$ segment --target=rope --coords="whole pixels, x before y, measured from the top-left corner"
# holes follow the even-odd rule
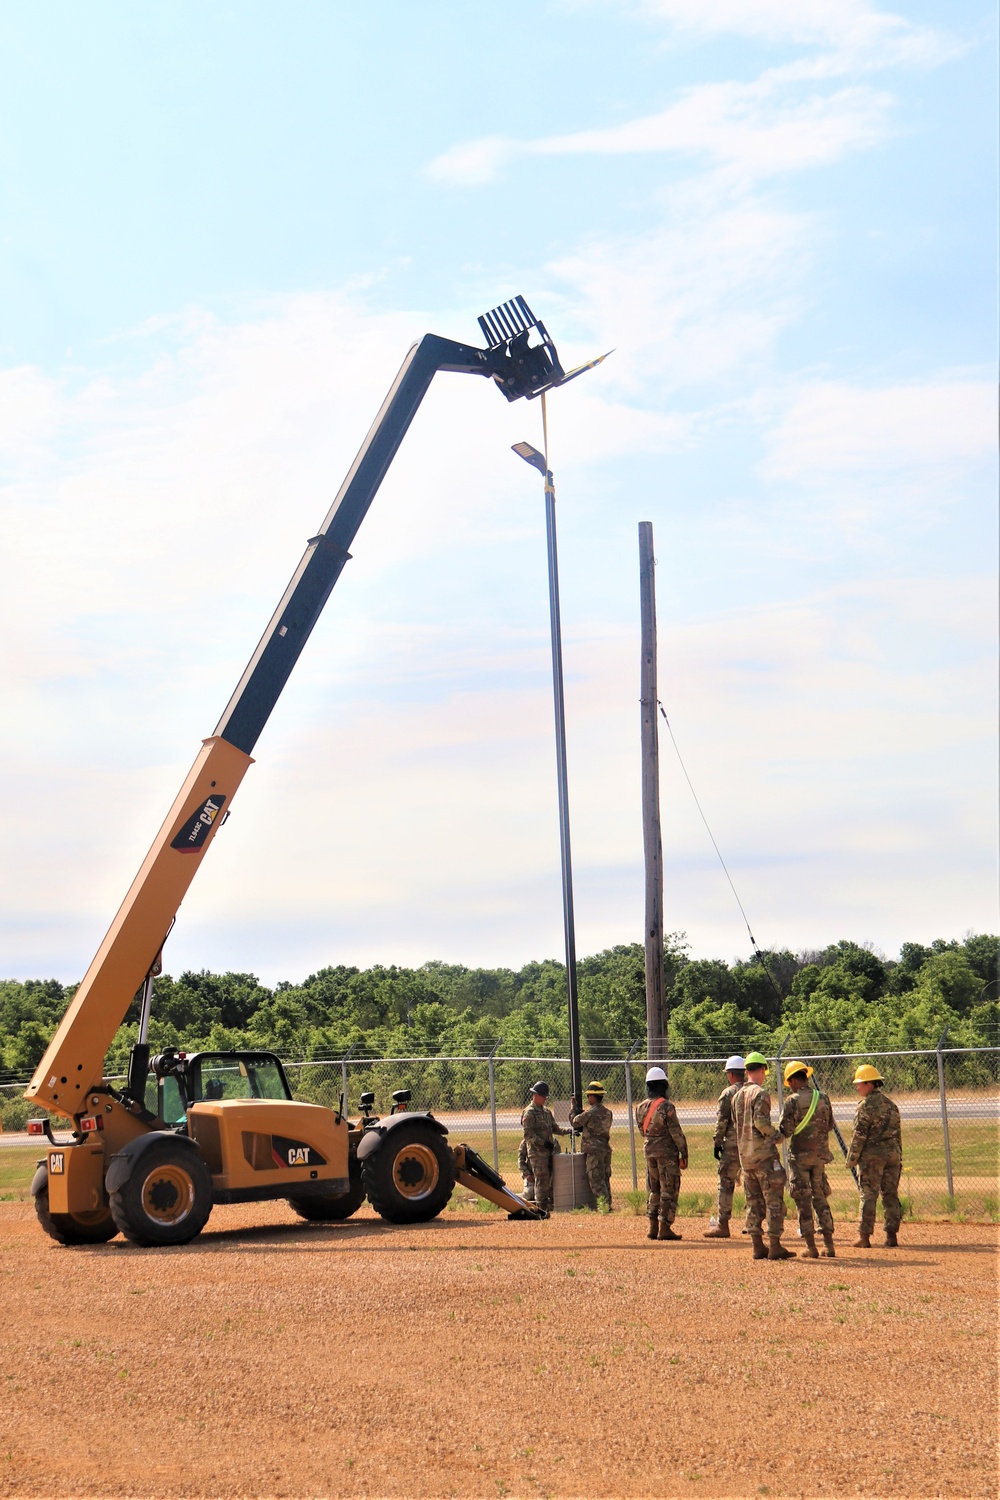
[[[709,824],[686,767],[669,720],[662,702],[657,698],[656,704],[665,723],[678,761],[698,811],[743,918],[755,957],[764,971],[778,999],[783,1002],[784,998],[768,967],[763,954],[757,944],[744,908],[729,871]]]

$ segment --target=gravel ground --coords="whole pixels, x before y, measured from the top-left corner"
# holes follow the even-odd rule
[[[393,1230],[364,1211],[344,1226],[301,1225],[282,1204],[216,1209],[206,1232],[188,1248],[144,1252],[119,1241],[97,1249],[61,1249],[42,1237],[28,1205],[0,1206],[0,1301],[4,1350],[0,1429],[0,1495],[23,1497],[499,1497],[995,1496],[997,1231],[983,1226],[906,1225],[899,1250],[840,1251],[835,1262],[753,1263],[746,1238],[706,1243],[703,1221],[684,1220],[682,1244],[647,1243],[644,1218],[563,1214],[543,1224],[511,1223],[498,1214],[448,1213],[430,1226]]]

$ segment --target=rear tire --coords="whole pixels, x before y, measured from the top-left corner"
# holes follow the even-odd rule
[[[47,1187],[34,1197],[35,1210],[40,1226],[47,1235],[58,1243],[64,1245],[105,1243],[118,1233],[118,1227],[113,1218],[109,1207],[82,1215],[64,1214],[55,1214],[50,1211]]]
[[[313,1196],[294,1198],[288,1200],[297,1214],[308,1221],[325,1222],[342,1221],[352,1216],[365,1201],[365,1189],[362,1177],[362,1169],[355,1156],[351,1156],[349,1162],[350,1187],[347,1193],[336,1197]]]
[[[166,1246],[187,1243],[201,1231],[210,1216],[213,1201],[211,1177],[207,1167],[197,1152],[170,1140],[150,1148],[139,1157],[128,1180],[110,1196],[111,1211],[116,1225],[131,1242],[145,1246]]]
[[[439,1216],[450,1199],[456,1180],[454,1157],[444,1139],[434,1128],[419,1119],[394,1128],[375,1152],[362,1162],[362,1178],[367,1196],[374,1209],[385,1220],[398,1224],[424,1222]]]

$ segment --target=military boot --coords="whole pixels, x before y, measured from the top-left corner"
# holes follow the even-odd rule
[[[649,1227],[647,1233],[647,1238],[655,1241],[658,1237],[658,1219],[654,1216],[649,1216]]]
[[[820,1257],[816,1245],[814,1230],[803,1230],[803,1237],[806,1247],[805,1258],[816,1259]]]
[[[832,1230],[823,1230],[823,1237],[825,1246],[824,1255],[828,1258],[835,1258],[835,1250],[833,1232]]]
[[[782,1245],[779,1237],[775,1236],[769,1236],[769,1247],[767,1251],[767,1259],[775,1261],[796,1258],[796,1252],[792,1252],[788,1250]]]
[[[754,1260],[768,1259],[768,1253],[764,1245],[763,1234],[759,1231],[749,1231],[752,1241]]]
[[[885,1235],[885,1244],[887,1248],[896,1248],[898,1244],[896,1231],[887,1229]]]
[[[871,1249],[870,1236],[868,1232],[860,1230],[858,1239],[854,1243],[853,1248],[858,1248]]]
[[[682,1235],[675,1232],[669,1224],[661,1222],[659,1226],[659,1230],[658,1239],[665,1240],[678,1241],[682,1239]]]
[[[730,1238],[729,1219],[720,1219],[716,1227],[704,1232],[703,1237],[708,1238]]]

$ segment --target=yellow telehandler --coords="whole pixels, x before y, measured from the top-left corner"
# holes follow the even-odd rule
[[[501,1177],[467,1146],[449,1147],[446,1126],[432,1115],[400,1107],[383,1119],[373,1114],[369,1095],[356,1122],[348,1120],[346,1099],[334,1110],[293,1099],[283,1067],[274,1054],[250,1051],[187,1053],[172,1048],[151,1059],[157,1096],[146,1097],[151,1063],[147,1029],[163,944],[200,862],[229,812],[257,739],[350,554],[348,550],[431,381],[439,370],[482,375],[495,382],[509,400],[530,399],[592,367],[564,372],[550,337],[520,296],[479,318],[487,348],[468,346],[428,334],[411,348],[320,530],[311,540],[213,735],[206,740],[25,1093],[50,1113],[29,1123],[29,1132],[49,1138],[31,1189],[44,1231],[63,1244],[100,1243],[120,1232],[142,1246],[186,1243],[202,1230],[214,1204],[286,1199],[305,1220],[341,1220],[353,1214],[366,1197],[382,1218],[395,1223],[426,1221],[441,1213],[457,1181],[521,1218],[541,1217],[535,1208],[507,1190]],[[142,995],[138,1040],[132,1048],[126,1084],[118,1089],[103,1074],[107,1049],[139,989]],[[74,1127],[67,1139],[57,1141],[49,1114],[70,1118]]]

